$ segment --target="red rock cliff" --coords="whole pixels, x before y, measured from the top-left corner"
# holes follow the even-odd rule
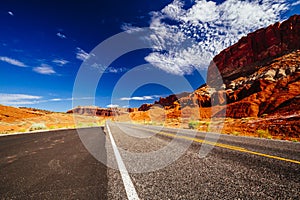
[[[260,29],[254,32],[249,34],[245,37],[241,38],[237,43],[222,51],[221,53],[214,57],[213,61],[208,69],[208,76],[207,78],[208,84],[216,79],[213,65],[215,64],[219,70],[225,82],[228,80],[233,80],[241,75],[258,70],[252,67],[258,63],[266,62],[272,59],[297,49],[300,49],[300,15],[294,15],[287,20],[281,23],[278,22],[265,28]]]

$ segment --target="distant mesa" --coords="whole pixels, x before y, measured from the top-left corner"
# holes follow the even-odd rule
[[[76,114],[92,116],[111,117],[132,112],[137,111],[137,108],[100,108],[96,106],[79,106],[77,107],[72,109],[66,112],[68,113],[72,113]]]

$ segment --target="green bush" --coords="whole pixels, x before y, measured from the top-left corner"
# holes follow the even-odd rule
[[[49,128],[50,130],[55,129],[57,128],[54,126],[50,126]]]
[[[236,131],[233,131],[232,134],[236,136],[240,135],[240,132]]]
[[[257,130],[258,135],[261,139],[262,138],[272,139],[272,135],[270,134],[268,129],[264,130],[261,129]]]
[[[44,130],[47,129],[47,128],[44,123],[34,123],[36,124],[32,124],[29,130],[30,131],[40,130]]]
[[[199,122],[197,121],[191,121],[188,123],[188,127],[191,129],[197,129],[199,126]]]

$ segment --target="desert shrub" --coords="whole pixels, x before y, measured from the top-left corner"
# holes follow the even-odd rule
[[[102,126],[105,125],[105,120],[102,120],[98,122],[97,123],[98,126]]]
[[[257,129],[258,136],[261,138],[265,138],[272,139],[272,138],[271,134],[270,134],[268,129],[264,130],[260,129],[258,131]]]
[[[48,128],[51,129],[51,130],[57,128],[53,125]]]
[[[29,130],[29,131],[42,130],[47,129],[47,128],[44,123],[34,123],[36,124],[32,124]]]
[[[96,127],[97,125],[97,123],[89,123],[88,122],[87,127]]]
[[[84,127],[84,124],[80,122],[76,124],[76,128],[80,128]]]
[[[199,122],[197,121],[191,121],[188,123],[188,127],[191,129],[197,129],[199,126]]]
[[[240,132],[236,131],[233,131],[232,134],[236,136],[240,135]]]
[[[0,131],[0,134],[7,134],[9,132],[7,131]]]

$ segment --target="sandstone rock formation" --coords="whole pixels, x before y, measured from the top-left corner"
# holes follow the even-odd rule
[[[294,50],[300,49],[300,15],[294,15],[287,20],[281,23],[278,22],[265,28],[260,29],[252,33],[250,33],[245,37],[241,38],[237,43],[226,49],[214,57],[213,61],[208,69],[208,82],[212,82],[216,79],[213,66],[211,65],[216,65],[222,76],[225,82],[228,81],[233,80],[241,76],[246,75],[255,71],[260,67],[262,63],[265,63],[277,57],[281,56]]]

